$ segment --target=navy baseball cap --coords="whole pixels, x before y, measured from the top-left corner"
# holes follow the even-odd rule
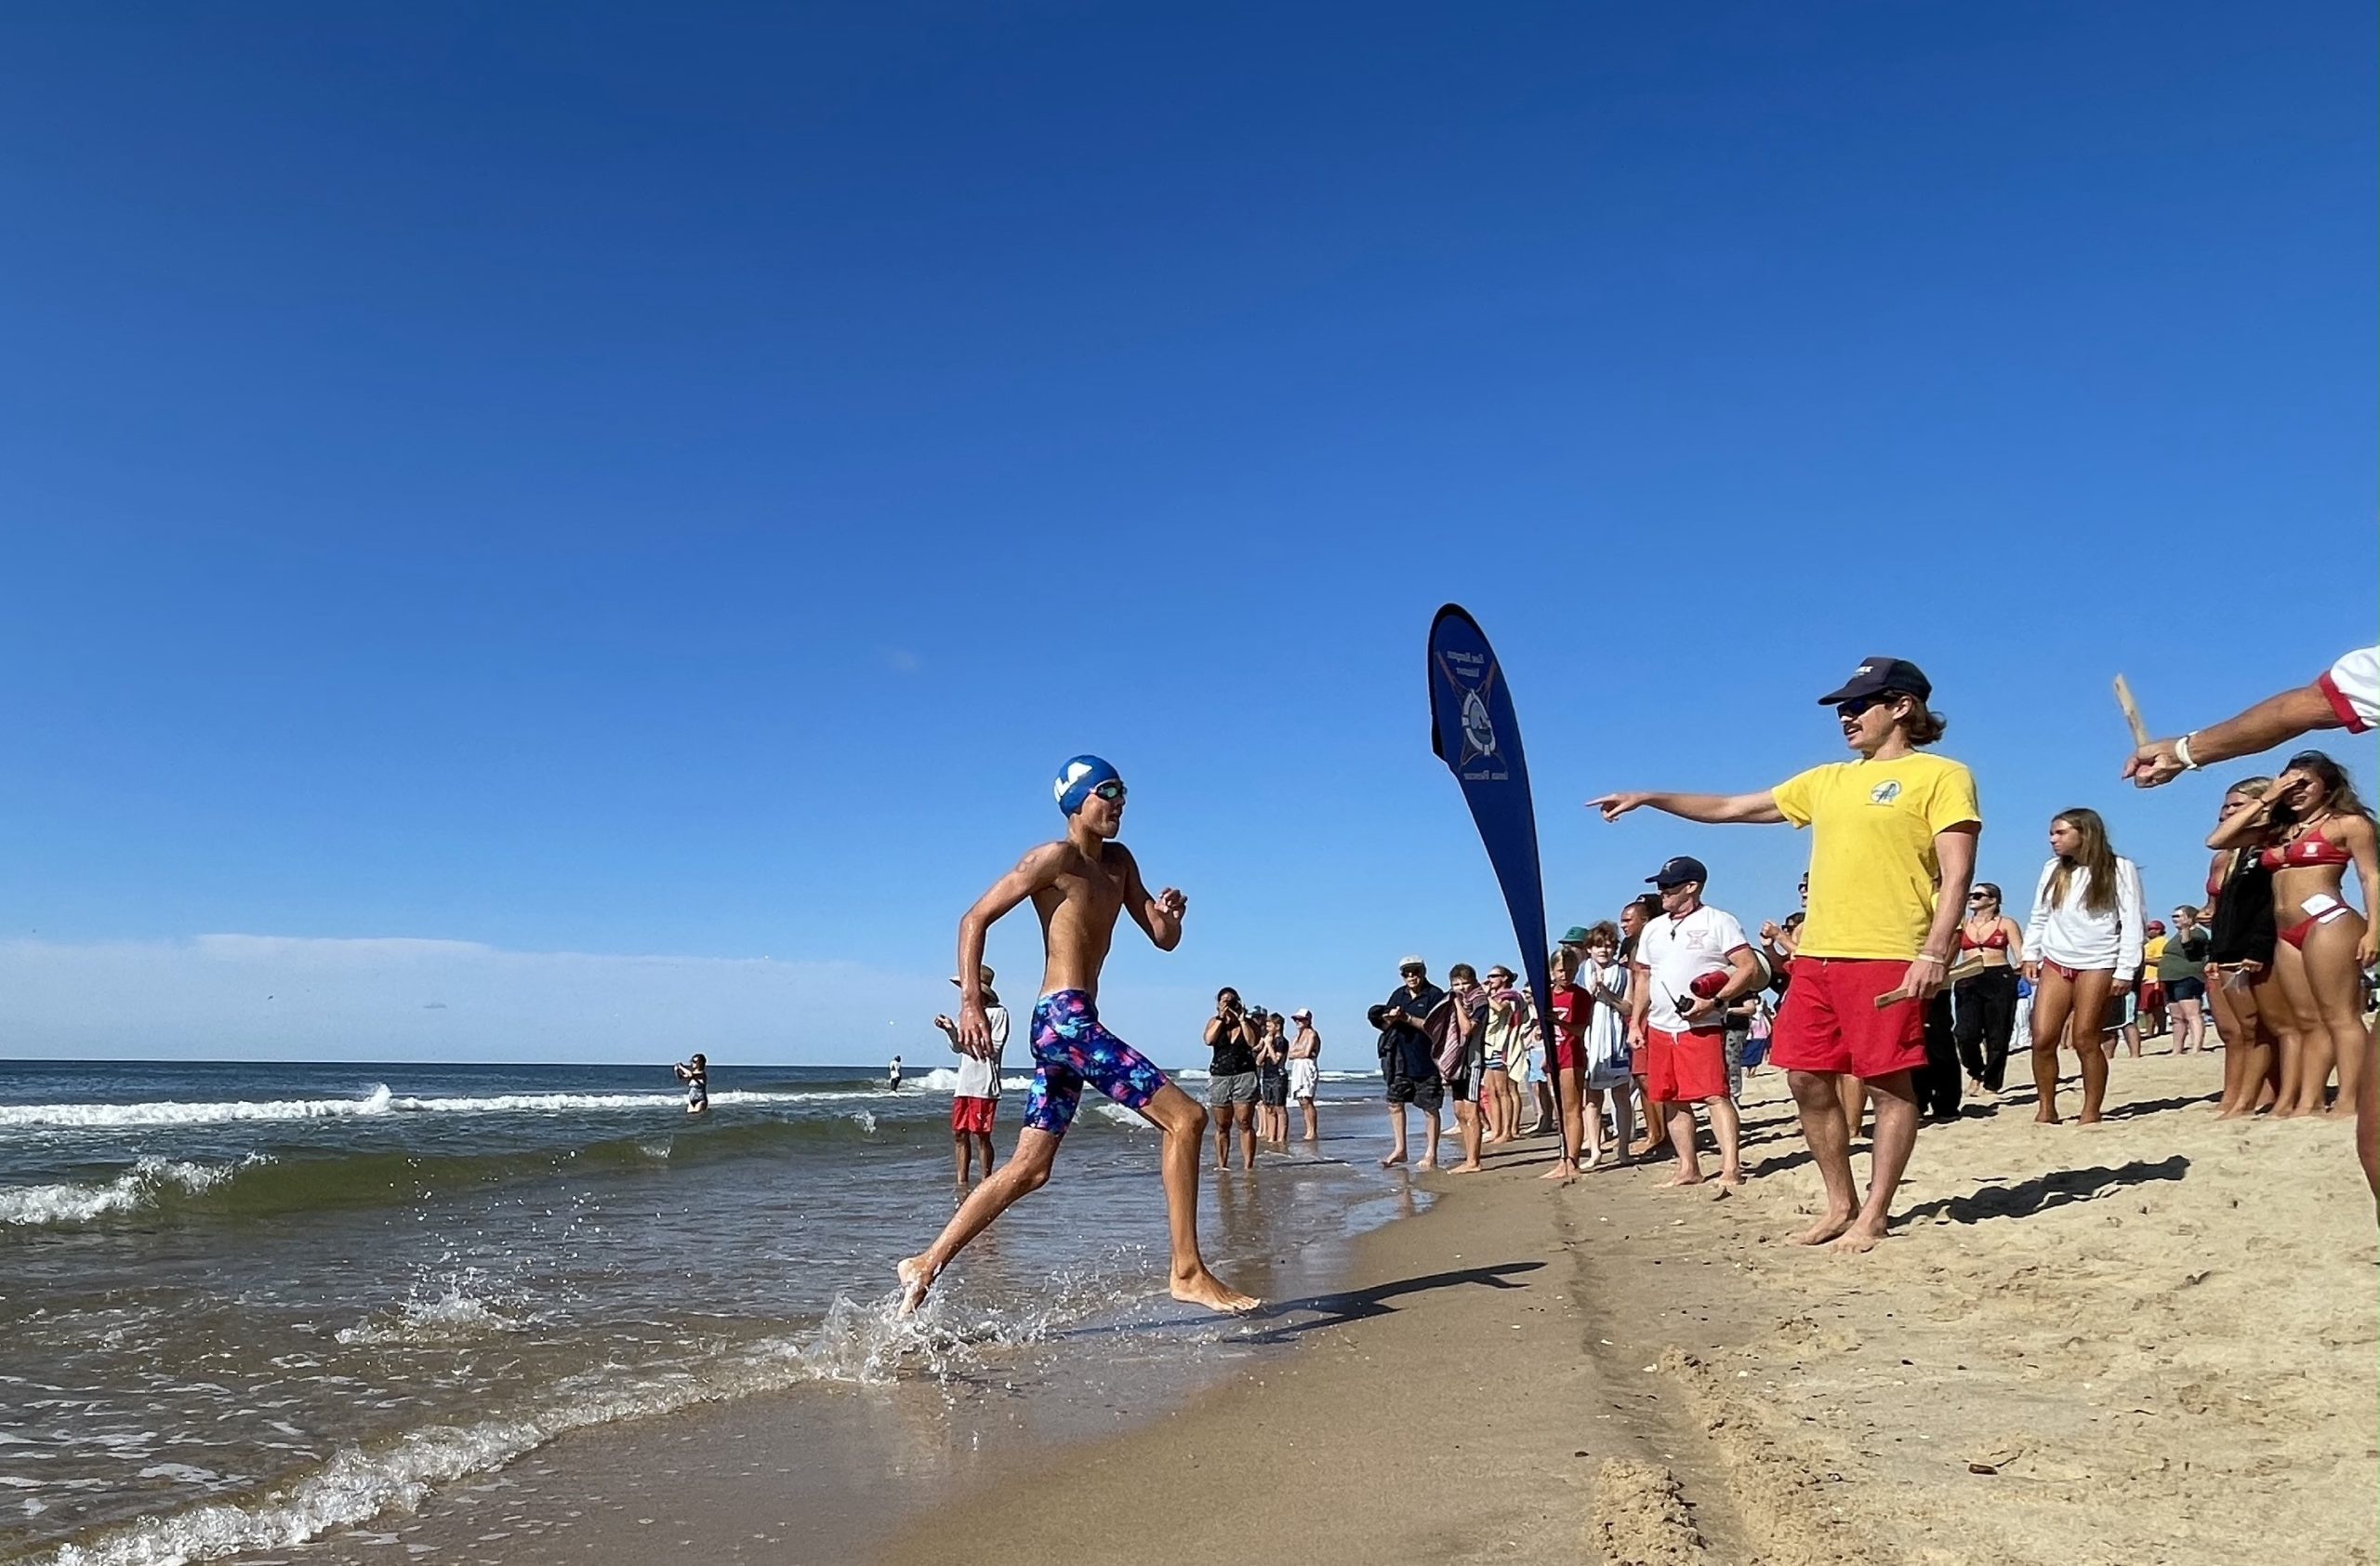
[[[1917,666],[1907,660],[1878,656],[1865,658],[1852,676],[1837,690],[1818,699],[1820,706],[1832,706],[1856,699],[1876,696],[1886,691],[1905,692],[1923,701],[1930,697],[1931,683]]]
[[[1653,876],[1646,878],[1649,883],[1663,890],[1689,882],[1707,884],[1708,873],[1705,866],[1698,858],[1682,856],[1668,859]]]

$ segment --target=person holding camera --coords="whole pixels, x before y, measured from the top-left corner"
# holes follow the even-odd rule
[[[1258,1095],[1257,1044],[1262,1036],[1260,1023],[1248,1014],[1236,990],[1227,987],[1218,991],[1215,1012],[1205,1028],[1204,1042],[1211,1052],[1208,1100],[1213,1117],[1216,1169],[1228,1169],[1231,1144],[1236,1133],[1240,1145],[1242,1168],[1252,1169],[1255,1151],[1254,1112]]]
[[[1441,1113],[1447,1088],[1436,1061],[1439,1045],[1427,1026],[1448,995],[1428,979],[1424,961],[1418,955],[1406,957],[1399,964],[1399,983],[1385,1001],[1366,1015],[1380,1030],[1380,1055],[1392,1133],[1392,1149],[1379,1161],[1382,1168],[1403,1165],[1408,1160],[1406,1107],[1417,1107],[1425,1117],[1426,1143],[1423,1156],[1414,1167],[1425,1171],[1437,1167],[1442,1132]]]
[[[955,1174],[959,1186],[972,1184],[973,1158],[980,1153],[984,1176],[989,1178],[994,1167],[993,1142],[1005,1045],[1010,1038],[1011,1019],[993,987],[994,972],[988,965],[978,965],[978,987],[984,1004],[989,1047],[985,1054],[972,1054],[963,1047],[957,1023],[946,1015],[937,1015],[932,1022],[945,1036],[952,1050],[959,1055],[951,1115]],[[950,982],[964,989],[961,975],[952,975]]]
[[[673,1068],[677,1079],[687,1085],[687,1114],[706,1114],[708,1108],[707,1059],[704,1054],[698,1052],[692,1055],[688,1062],[676,1065]]]

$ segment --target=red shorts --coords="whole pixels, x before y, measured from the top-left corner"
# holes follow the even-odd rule
[[[1911,998],[1877,1010],[1875,999],[1899,988],[1910,967],[1909,961],[1798,957],[1792,963],[1791,981],[1774,1028],[1769,1061],[1788,1070],[1854,1074],[1863,1080],[1874,1080],[1924,1065],[1924,1004]]]
[[[1659,1103],[1689,1102],[1728,1096],[1728,1085],[1723,1029],[1697,1029],[1673,1034],[1647,1026],[1646,1029],[1645,1073],[1648,1099]]]
[[[958,1095],[952,1100],[951,1127],[954,1135],[970,1135],[988,1136],[993,1135],[998,1100],[991,1097]]]
[[[1557,1032],[1555,1050],[1555,1069],[1562,1071],[1576,1071],[1584,1069],[1582,1042],[1579,1039],[1562,1036]]]

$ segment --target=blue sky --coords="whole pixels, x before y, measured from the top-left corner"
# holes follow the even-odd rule
[[[1193,906],[1179,954],[1119,944],[1106,1010],[1119,1032],[1182,1062],[1215,985],[1317,1010],[1349,1047],[1399,954],[1509,959],[1510,936],[1455,787],[1429,752],[1421,642],[1440,602],[1469,604],[1503,654],[1532,755],[1554,925],[1609,912],[1670,852],[1709,858],[1719,904],[1781,913],[1806,844],[1792,832],[1592,821],[1578,802],[1610,787],[1759,788],[1839,750],[1817,696],[1870,652],[1921,661],[1985,797],[1984,874],[2029,886],[2052,810],[2097,805],[2165,905],[2197,882],[2215,782],[2121,790],[2120,668],[2160,729],[2209,722],[2374,633],[2374,20],[2369,7],[1691,7],[299,6],[14,7],[2,18],[0,418],[0,1053],[630,1058],[870,1059],[930,1045],[958,912],[1056,817],[1047,778],[1074,751],[1108,754],[1134,785],[1127,839]],[[1030,995],[1037,941],[1027,921],[995,934],[1012,999]]]

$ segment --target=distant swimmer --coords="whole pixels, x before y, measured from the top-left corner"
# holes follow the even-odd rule
[[[1067,823],[1065,838],[1036,847],[992,886],[960,920],[958,973],[963,979],[958,1030],[959,1048],[981,1059],[993,1047],[980,975],[987,928],[1029,897],[1039,916],[1045,943],[1044,989],[1032,1014],[1030,1039],[1036,1068],[1015,1150],[1004,1166],[969,1196],[932,1246],[897,1265],[904,1315],[916,1309],[940,1274],[972,1240],[1017,1201],[1046,1184],[1086,1082],[1151,1122],[1162,1133],[1161,1168],[1170,1230],[1170,1287],[1174,1298],[1225,1312],[1250,1311],[1262,1302],[1225,1287],[1202,1261],[1196,1231],[1200,1152],[1208,1113],[1144,1056],[1103,1028],[1096,1008],[1097,986],[1119,913],[1128,910],[1158,949],[1171,951],[1179,945],[1187,899],[1175,888],[1150,895],[1131,853],[1117,841],[1128,790],[1114,766],[1094,756],[1078,756],[1064,765],[1052,790]]]
[[[899,1092],[904,1079],[904,1068],[902,1057],[895,1054],[889,1062],[886,1085],[889,1092]]]
[[[699,1052],[693,1055],[688,1061],[674,1067],[676,1077],[687,1085],[686,1111],[690,1114],[704,1114],[708,1108],[707,1060],[705,1055]]]

